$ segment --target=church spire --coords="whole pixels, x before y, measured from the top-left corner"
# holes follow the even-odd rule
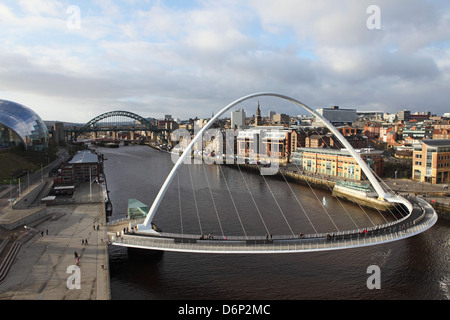
[[[258,101],[256,114],[255,121],[255,126],[258,126],[262,124],[261,119],[261,113],[259,101]]]

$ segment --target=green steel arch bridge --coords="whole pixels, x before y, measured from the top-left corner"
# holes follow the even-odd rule
[[[135,113],[127,111],[118,110],[116,111],[110,111],[99,115],[95,117],[81,127],[79,128],[69,130],[72,134],[70,141],[72,142],[76,141],[80,135],[90,132],[103,132],[110,131],[108,132],[131,131],[147,131],[155,133],[161,142],[168,143],[166,134],[167,130],[159,128],[143,117]],[[134,120],[135,122],[131,121],[129,120]]]

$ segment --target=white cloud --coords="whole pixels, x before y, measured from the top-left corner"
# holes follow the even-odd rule
[[[66,27],[66,8],[72,3],[40,0],[43,2],[22,1],[19,5],[11,1],[0,5],[0,26],[4,31],[0,38],[5,45],[0,55],[0,93],[20,103],[31,101],[30,108],[36,106],[38,113],[57,116],[64,120],[70,115],[70,120],[87,121],[101,111],[127,105],[149,116],[161,116],[166,113],[179,117],[209,116],[213,111],[241,96],[259,91],[276,91],[291,95],[311,106],[320,107],[336,104],[348,107],[402,109],[409,105],[419,108],[423,106],[442,114],[447,108],[446,88],[450,86],[449,22],[450,12],[448,3],[436,1],[433,6],[424,0],[376,1],[381,9],[381,30],[369,30],[366,26],[368,0],[320,1],[283,0],[275,1],[200,1],[176,3],[160,1],[110,1],[102,0],[80,3],[81,29],[71,30]]]

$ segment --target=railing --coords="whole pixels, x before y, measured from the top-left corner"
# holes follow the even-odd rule
[[[250,236],[224,236],[204,237],[200,235],[167,233],[162,232],[155,235],[133,233],[108,233],[109,242],[116,245],[166,251],[240,253],[260,253],[293,252],[328,250],[364,246],[389,242],[409,237],[424,231],[432,226],[437,221],[437,216],[433,208],[425,201],[418,199],[414,209],[422,211],[419,216],[410,221],[406,221],[405,217],[397,221],[374,227],[354,230],[350,230],[332,233],[323,233],[302,235]]]
[[[375,244],[389,242],[408,237],[418,233],[428,228],[433,222],[427,219],[427,222],[419,225],[413,225],[403,230],[397,230],[393,232],[380,234],[372,236],[345,237],[334,240],[327,240],[326,238],[316,239],[311,238],[290,240],[280,240],[266,241],[262,243],[251,243],[250,241],[234,240],[229,239],[225,240],[197,240],[190,242],[176,242],[175,239],[167,238],[151,237],[131,235],[126,235],[110,238],[114,244],[119,245],[158,250],[175,251],[200,252],[245,253],[266,252],[313,251],[336,249],[365,246]]]

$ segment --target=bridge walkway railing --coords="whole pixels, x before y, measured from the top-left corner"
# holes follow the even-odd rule
[[[436,214],[431,206],[425,201],[418,199],[414,215],[410,215],[409,220],[404,220],[400,223],[389,223],[380,227],[369,228],[362,230],[351,230],[330,234],[323,233],[319,234],[298,235],[256,236],[250,237],[234,236],[222,237],[224,236],[206,237],[199,235],[193,235],[169,233],[161,233],[154,235],[135,233],[112,232],[108,233],[110,243],[115,245],[169,251],[214,252],[228,253],[241,252],[278,252],[301,251],[313,251],[365,246],[379,243],[390,242],[417,234],[431,227],[436,221]]]

